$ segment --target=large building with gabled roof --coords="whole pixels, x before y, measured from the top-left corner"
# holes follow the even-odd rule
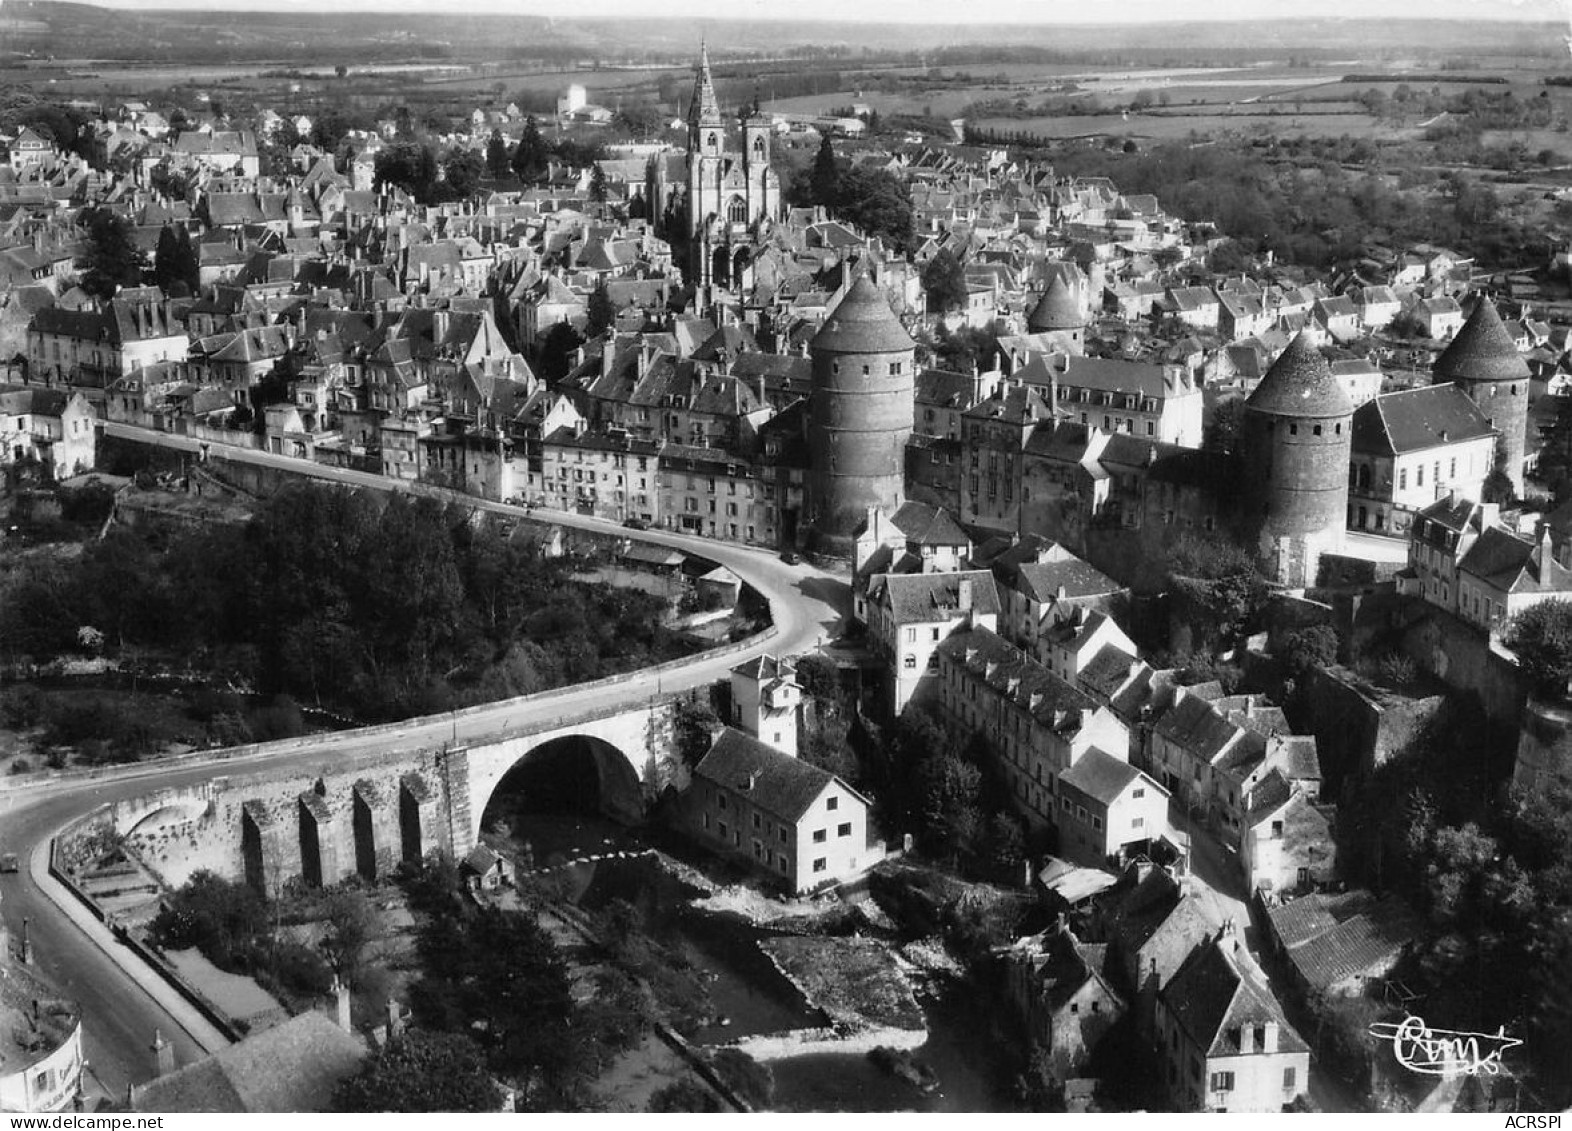
[[[884,857],[884,843],[871,840],[867,799],[835,775],[786,754],[730,726],[721,733],[695,769],[686,797],[689,828],[699,845],[750,865],[795,894],[850,880]]]

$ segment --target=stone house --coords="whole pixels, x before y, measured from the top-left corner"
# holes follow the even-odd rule
[[[1285,1018],[1263,977],[1237,939],[1221,934],[1198,946],[1157,995],[1155,1036],[1169,1098],[1177,1110],[1216,1112],[1278,1112],[1309,1090],[1309,1047]]]
[[[793,894],[851,880],[884,857],[883,843],[869,840],[868,800],[834,775],[784,753],[732,727],[726,727],[694,770],[685,798],[686,830],[701,847],[748,864]]]

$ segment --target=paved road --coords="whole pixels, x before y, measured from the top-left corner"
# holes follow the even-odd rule
[[[335,764],[453,742],[474,744],[539,720],[709,684],[749,655],[809,652],[836,630],[850,602],[845,580],[805,564],[789,566],[764,550],[650,530],[633,536],[643,541],[698,553],[733,570],[769,600],[778,635],[743,652],[710,659],[702,655],[674,670],[641,673],[614,688],[566,689],[544,700],[523,704],[509,700],[469,713],[411,722],[393,733],[338,732],[303,750],[296,744],[279,744],[242,758],[225,761],[130,767],[98,779],[62,779],[39,786],[0,778],[0,852],[32,853],[61,825],[92,808],[159,788],[189,785],[216,777],[261,768],[296,771],[331,760]],[[178,1063],[186,1064],[222,1041],[164,990],[162,1002],[152,995],[164,987],[139,985],[110,957],[118,948],[101,932],[83,928],[59,904],[69,899],[35,869],[0,878],[0,912],[16,934],[27,917],[39,967],[82,1005],[86,1019],[87,1056],[96,1076],[117,1094],[152,1075],[151,1038],[156,1027],[175,1043]],[[227,458],[308,474],[320,479],[385,490],[412,488],[375,475],[329,468],[268,453],[225,448]],[[106,433],[193,451],[200,445],[183,437],[109,424]],[[550,519],[567,527],[629,534],[612,522],[549,511]],[[481,509],[522,516],[523,509],[461,497]]]

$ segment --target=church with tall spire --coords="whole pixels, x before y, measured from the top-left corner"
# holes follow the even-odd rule
[[[736,129],[729,128],[715,91],[706,45],[702,43],[688,113],[688,147],[684,183],[679,189],[668,172],[649,186],[652,214],[668,228],[683,224],[690,252],[685,268],[689,282],[697,289],[699,305],[707,306],[717,292],[735,292],[746,288],[751,278],[751,264],[757,240],[782,214],[780,178],[771,164],[772,127],[756,105],[740,109]]]

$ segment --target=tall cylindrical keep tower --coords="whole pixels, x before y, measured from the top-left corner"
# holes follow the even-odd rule
[[[897,318],[883,292],[864,274],[851,287],[810,344],[812,380],[809,410],[810,512],[817,550],[833,556],[851,556],[854,532],[872,506],[892,512],[904,502],[905,449],[913,428],[915,344]]]
[[[1530,370],[1501,322],[1493,304],[1481,294],[1470,317],[1433,366],[1433,384],[1454,383],[1468,395],[1499,433],[1498,466],[1510,479],[1516,492],[1521,493],[1527,428]]]
[[[1346,525],[1353,408],[1349,398],[1308,336],[1301,332],[1271,367],[1246,403],[1239,440],[1246,486],[1245,526],[1266,575],[1283,585],[1300,588],[1316,584],[1320,555],[1340,549]]]

